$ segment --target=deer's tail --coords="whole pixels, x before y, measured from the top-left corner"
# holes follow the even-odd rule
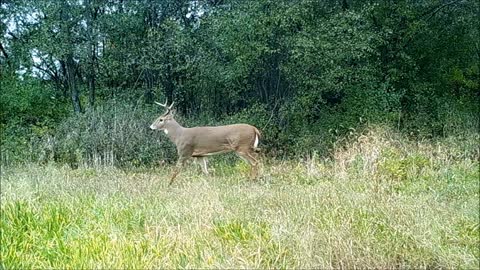
[[[253,145],[253,149],[255,152],[259,152],[260,150],[260,148],[258,148],[259,141],[262,136],[261,135],[260,131],[255,127],[254,128],[255,136],[255,140]]]

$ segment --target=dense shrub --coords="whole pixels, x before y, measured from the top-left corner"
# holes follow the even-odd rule
[[[55,92],[55,89],[48,84],[36,80],[32,78],[23,78],[19,77],[15,74],[5,72],[0,74],[0,137],[1,159],[2,164],[13,163],[23,161],[36,161],[42,158],[42,150],[38,143],[53,134],[55,126],[67,115],[67,107],[62,96]]]
[[[83,114],[73,115],[65,120],[57,129],[54,140],[54,157],[56,161],[67,162],[74,166],[81,164],[96,165],[134,166],[139,165],[151,165],[161,160],[171,161],[174,156],[174,147],[162,133],[150,130],[149,126],[161,112],[156,107],[138,106],[127,105],[123,103],[110,102],[93,110],[89,110]]]

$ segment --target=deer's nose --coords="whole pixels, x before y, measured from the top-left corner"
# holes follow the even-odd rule
[[[152,124],[150,127],[150,129],[155,130],[156,129],[154,125]]]

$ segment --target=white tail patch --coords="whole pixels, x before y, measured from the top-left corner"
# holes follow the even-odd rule
[[[256,148],[257,148],[259,141],[258,135],[256,133],[255,137],[255,141],[253,147]]]

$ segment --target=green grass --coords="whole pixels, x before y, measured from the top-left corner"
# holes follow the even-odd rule
[[[190,165],[180,174],[173,187],[166,187],[171,166],[124,171],[114,168],[83,168],[74,170],[58,165],[41,166],[30,164],[24,166],[3,168],[1,183],[1,267],[6,268],[264,268],[449,268],[478,269],[480,252],[478,145],[478,134],[464,140],[448,139],[437,142],[412,143],[396,135],[376,130],[362,135],[334,149],[331,159],[321,159],[315,156],[308,159],[285,161],[264,161],[261,179],[255,182],[248,181],[246,167],[240,162],[232,166],[213,159],[214,176],[204,177],[196,166]]]

